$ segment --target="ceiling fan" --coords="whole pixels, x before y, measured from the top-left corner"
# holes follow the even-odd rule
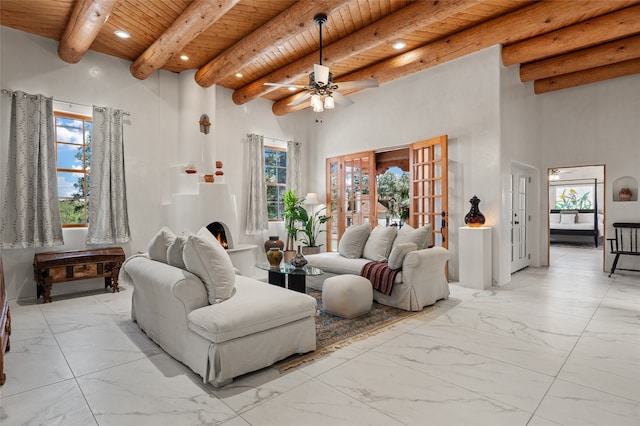
[[[338,92],[338,90],[351,90],[378,87],[378,81],[375,79],[341,82],[335,83],[333,79],[333,74],[330,72],[328,67],[322,65],[322,26],[326,24],[328,16],[324,13],[317,13],[313,19],[314,23],[319,26],[319,49],[320,59],[319,64],[314,64],[314,70],[309,75],[309,83],[307,86],[290,84],[268,83],[263,83],[269,86],[305,89],[298,93],[288,105],[291,106],[300,104],[307,99],[311,98],[311,105],[315,112],[321,112],[325,109],[333,109],[336,103],[347,106],[354,103]]]

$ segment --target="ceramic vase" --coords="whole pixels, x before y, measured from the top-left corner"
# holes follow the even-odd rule
[[[281,249],[277,247],[273,247],[275,248],[270,248],[267,252],[267,259],[269,263],[272,268],[277,268],[280,264],[282,260],[283,256],[283,253]]]
[[[470,210],[465,217],[465,224],[469,227],[479,227],[485,224],[485,217],[480,211],[478,206],[481,200],[474,195],[470,200],[471,206]]]
[[[297,252],[291,261],[291,265],[296,269],[301,269],[308,263],[306,259],[304,257],[301,251],[301,246],[298,246]]]
[[[264,245],[265,251],[266,252],[267,252],[272,248],[279,248],[280,250],[284,250],[284,242],[280,240],[278,236],[269,236],[269,240],[265,241]]]

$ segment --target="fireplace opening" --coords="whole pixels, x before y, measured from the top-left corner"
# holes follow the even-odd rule
[[[219,222],[213,222],[206,226],[211,233],[218,241],[222,246],[223,248],[228,249],[229,247],[229,241],[227,237],[226,227],[223,223]]]

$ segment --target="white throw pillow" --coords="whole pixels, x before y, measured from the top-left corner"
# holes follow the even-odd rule
[[[213,304],[226,299],[232,296],[235,284],[235,274],[233,265],[226,251],[206,228],[202,228],[197,234],[188,236],[183,251],[183,259],[187,270],[198,276],[203,282],[207,290],[209,303]]]
[[[154,237],[150,240],[148,247],[149,258],[152,260],[158,261],[163,263],[167,263],[167,250],[170,245],[175,240],[176,236],[170,229],[166,227],[162,227]]]
[[[177,267],[181,269],[187,269],[184,263],[183,256],[183,252],[187,237],[181,236],[177,236],[173,242],[169,246],[167,250],[167,263],[172,266]]]
[[[580,223],[586,223],[593,224],[595,220],[594,219],[594,213],[578,213],[578,218],[577,222]]]
[[[576,214],[563,214],[565,213],[561,214],[561,224],[575,224],[576,220]]]
[[[417,245],[414,243],[402,243],[395,246],[392,250],[389,257],[388,266],[391,270],[396,270],[401,268],[405,257],[409,252],[417,250]]]
[[[414,228],[405,223],[398,233],[398,235],[393,244],[394,247],[401,244],[412,242],[416,244],[419,250],[426,248],[431,244],[432,236],[432,228],[430,223],[419,228]]]
[[[560,213],[550,213],[550,223],[556,223],[556,224],[560,223]]]
[[[338,250],[340,255],[347,258],[361,258],[367,240],[370,234],[371,230],[370,224],[363,224],[361,225],[353,225],[348,228],[347,229],[340,240]]]
[[[375,261],[382,262],[386,261],[389,257],[393,242],[397,235],[397,229],[394,227],[386,227],[377,225],[370,233],[363,250],[363,257],[370,260]]]

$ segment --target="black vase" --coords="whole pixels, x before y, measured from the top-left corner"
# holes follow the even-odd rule
[[[470,227],[479,227],[485,224],[485,217],[480,211],[478,206],[481,200],[474,195],[470,200],[471,206],[470,210],[465,217],[465,224]]]
[[[298,246],[297,251],[297,252],[293,258],[290,263],[296,269],[301,269],[308,263],[306,259],[304,257],[301,251],[301,246]]]

